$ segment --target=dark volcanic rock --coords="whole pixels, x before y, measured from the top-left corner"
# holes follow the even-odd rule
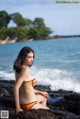
[[[63,97],[68,100],[79,101],[80,101],[80,94],[78,93],[74,93],[66,95]]]
[[[78,116],[72,113],[61,111],[55,110],[57,111],[51,110],[44,110],[40,109],[42,110],[38,109],[40,110],[31,110],[27,112],[25,111],[19,112],[18,114],[14,113],[10,114],[10,119],[15,119],[13,118],[18,119],[80,119],[80,116]]]
[[[16,118],[23,119],[63,119],[63,116],[59,114],[55,114],[46,110],[31,110],[27,112],[25,111],[23,111],[17,114],[15,114],[15,113],[10,115],[10,119],[15,119],[13,118],[18,119]]]
[[[50,89],[51,86],[49,85],[45,86],[47,85],[41,86],[43,85],[39,85],[35,86],[35,90],[36,89],[43,91],[45,90],[46,91],[51,91],[51,87]]]
[[[69,108],[68,106],[68,110],[76,114],[80,114],[80,94],[78,93],[72,93],[74,94],[65,95],[64,98],[65,99],[67,100],[68,104]]]

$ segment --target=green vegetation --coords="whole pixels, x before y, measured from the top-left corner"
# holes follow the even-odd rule
[[[24,40],[32,39],[36,39],[34,40],[43,38],[47,39],[45,38],[48,37],[52,32],[52,30],[48,27],[45,25],[44,20],[43,18],[35,18],[33,22],[32,20],[27,18],[23,18],[23,16],[19,13],[8,14],[6,11],[0,11],[0,39],[4,40],[5,39],[8,37],[11,39],[15,39],[13,38],[17,37],[17,41],[20,41],[26,39]],[[9,28],[8,26],[11,21],[16,24],[16,27],[11,27]]]
[[[10,15],[5,11],[0,11],[0,29],[3,28],[7,28],[8,24],[10,20]]]

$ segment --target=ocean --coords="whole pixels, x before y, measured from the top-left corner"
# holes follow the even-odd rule
[[[38,83],[38,84],[45,85],[51,85],[51,89],[54,90],[62,89],[72,91],[80,92],[80,38],[69,38],[61,39],[62,38],[58,39],[42,40],[37,41],[33,41],[19,42],[11,44],[6,44],[4,45],[0,44],[0,78],[4,80],[15,80],[15,77],[13,69],[13,64],[18,54],[22,47],[27,46],[31,47],[35,52],[35,59],[32,67],[30,67],[30,71],[33,76],[37,79]]]

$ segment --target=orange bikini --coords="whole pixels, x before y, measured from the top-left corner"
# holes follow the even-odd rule
[[[37,105],[37,101],[32,102],[27,104],[20,104],[20,107],[24,110],[29,111],[36,103]],[[33,80],[29,81],[25,81],[22,83],[26,83],[26,84],[34,87],[37,83],[36,79],[34,78]]]
[[[36,104],[37,104],[37,101],[36,101],[26,104],[21,105],[23,104],[20,105],[20,106],[23,110],[28,111]]]
[[[37,83],[36,79],[34,78],[33,80],[29,81],[25,81],[22,83],[27,83],[25,84],[30,85],[34,87]]]

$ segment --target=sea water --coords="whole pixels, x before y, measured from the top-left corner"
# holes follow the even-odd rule
[[[0,75],[1,79],[8,80],[15,80],[15,77],[13,69],[13,64],[18,54],[22,47],[27,46],[31,47],[34,51],[35,53],[35,57],[34,62],[32,67],[30,67],[30,71],[33,76],[37,79],[38,83],[38,84],[47,85],[51,85],[52,90],[56,90],[60,89],[71,90],[78,92],[80,92],[80,38],[65,38],[61,39],[61,38],[59,39],[41,40],[37,41],[33,41],[19,42],[12,44],[8,44],[2,45],[1,43],[0,48]]]

